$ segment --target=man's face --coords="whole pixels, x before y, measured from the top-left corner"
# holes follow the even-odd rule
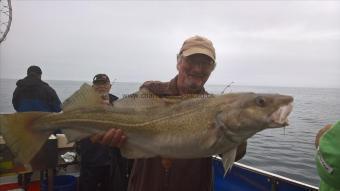
[[[102,83],[103,82],[98,82],[93,84],[93,89],[94,87],[95,91],[101,94],[108,94],[110,92],[111,86],[110,82],[106,82]]]
[[[177,85],[181,92],[186,93],[198,93],[203,87],[205,83],[208,79],[210,75],[214,68],[214,64],[212,59],[209,57],[205,55],[201,54],[195,54],[187,57],[183,57],[179,61],[177,65],[177,68],[179,72]]]

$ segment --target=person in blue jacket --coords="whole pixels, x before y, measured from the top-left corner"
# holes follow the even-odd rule
[[[42,70],[37,66],[30,66],[27,71],[27,75],[24,79],[18,80],[16,84],[17,86],[13,94],[12,102],[14,109],[18,112],[35,111],[58,112],[62,111],[61,110],[61,102],[54,89],[45,82],[41,80]]]
[[[41,80],[42,71],[40,67],[32,65],[27,70],[27,76],[23,79],[18,80],[16,84],[17,86],[13,94],[12,102],[14,109],[18,112],[38,111],[51,112],[61,112],[61,102],[54,89],[45,82]],[[27,173],[23,174],[18,174],[18,184],[26,188],[30,181],[32,173]],[[59,130],[54,133],[60,132]]]

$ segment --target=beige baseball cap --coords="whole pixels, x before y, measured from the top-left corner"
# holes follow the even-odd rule
[[[196,36],[191,37],[186,40],[185,40],[179,53],[180,54],[184,56],[189,56],[195,54],[203,54],[209,56],[215,63],[216,56],[215,52],[215,48],[213,46],[212,42],[208,39],[204,37],[196,35]]]

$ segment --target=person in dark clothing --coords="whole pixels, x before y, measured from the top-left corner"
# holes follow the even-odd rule
[[[29,67],[27,71],[27,75],[24,79],[18,80],[16,84],[17,86],[13,94],[12,102],[14,109],[18,112],[38,111],[51,112],[61,112],[61,102],[54,89],[45,82],[41,80],[42,71],[39,66],[34,66],[34,65]],[[30,181],[32,173],[27,173],[23,174],[18,174],[18,183],[24,187],[26,187]]]
[[[80,178],[79,185],[80,191],[124,191],[127,189],[128,179],[132,164],[132,161],[126,159],[122,157],[119,149],[106,146],[96,143],[92,143],[91,138],[87,138],[82,140],[78,143],[79,147],[78,152],[80,156],[80,161],[81,165],[80,170]],[[109,78],[106,74],[97,74],[93,79],[93,88],[100,94],[102,94],[103,102],[104,105],[113,105],[113,102],[119,98],[109,93],[111,86]]]
[[[14,109],[18,112],[35,111],[58,112],[62,111],[61,110],[61,102],[54,89],[45,82],[41,80],[42,70],[37,66],[30,66],[27,71],[27,75],[24,79],[18,80],[16,84],[17,86],[13,94],[12,102]]]

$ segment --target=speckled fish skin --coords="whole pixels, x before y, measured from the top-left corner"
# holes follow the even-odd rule
[[[287,117],[292,109],[291,105],[293,98],[289,96],[274,94],[233,93],[224,95],[200,97],[189,99],[172,101],[155,97],[129,98],[118,101],[113,108],[106,108],[92,104],[88,101],[87,105],[74,95],[70,99],[70,104],[66,102],[63,113],[51,113],[41,114],[22,129],[27,129],[35,135],[45,138],[56,129],[61,129],[70,141],[78,140],[96,133],[104,132],[111,128],[121,128],[128,137],[126,142],[121,149],[123,156],[130,158],[145,158],[159,156],[170,158],[199,158],[224,153],[228,156],[230,160],[227,165],[233,162],[235,151],[238,145],[256,133],[266,128],[282,127],[287,125]],[[18,140],[11,142],[15,152],[24,163],[31,159],[38,149],[27,149],[31,152],[19,153],[30,146],[19,145]],[[88,86],[83,86],[77,93],[78,95],[89,94],[93,94]],[[9,120],[1,114],[1,127],[9,126]],[[154,101],[148,106],[140,103]],[[85,95],[83,100],[91,100],[89,96]],[[126,108],[125,103],[135,103]],[[30,113],[42,113],[40,112],[26,112]],[[8,115],[21,115],[17,113]],[[18,122],[21,117],[17,117]],[[12,132],[11,136],[16,136]],[[36,146],[40,144],[31,144]]]

